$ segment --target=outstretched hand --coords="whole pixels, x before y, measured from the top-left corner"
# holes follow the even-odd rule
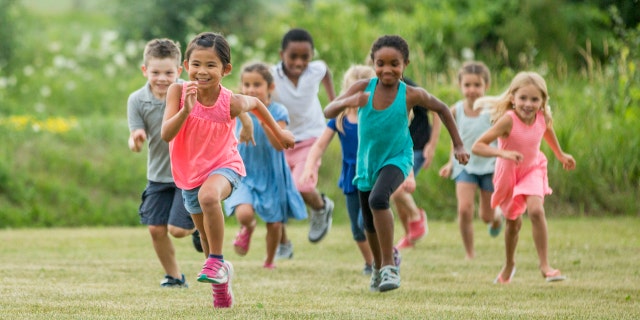
[[[290,149],[294,147],[295,143],[295,139],[293,134],[288,130],[281,130],[280,143],[284,149]]]
[[[454,148],[454,156],[455,158],[460,164],[465,165],[468,163],[470,156],[470,154],[461,146]]]
[[[563,165],[563,169],[568,170],[572,170],[576,168],[576,162],[574,158],[569,154],[563,153],[561,158],[560,159]]]

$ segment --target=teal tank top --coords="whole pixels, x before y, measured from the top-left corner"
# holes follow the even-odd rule
[[[401,81],[394,102],[382,111],[374,109],[372,103],[378,78],[372,78],[364,92],[370,92],[368,103],[358,109],[358,134],[359,142],[358,146],[356,175],[353,181],[354,185],[361,191],[370,191],[378,178],[380,169],[388,165],[393,165],[399,168],[406,178],[412,169],[413,163],[413,143],[410,135],[406,99],[406,84]]]

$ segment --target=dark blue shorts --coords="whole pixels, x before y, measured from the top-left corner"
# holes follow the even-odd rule
[[[140,222],[146,225],[171,225],[185,229],[192,229],[195,227],[190,215],[185,208],[183,202],[181,189],[177,188],[174,183],[161,183],[149,181],[142,195],[142,202],[139,208]]]

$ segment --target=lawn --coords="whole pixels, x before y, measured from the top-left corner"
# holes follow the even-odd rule
[[[160,289],[159,284],[163,274],[153,252],[148,234],[143,227],[123,228],[23,229],[0,230],[0,319],[202,319],[206,318],[247,319],[518,319],[544,318],[640,319],[640,219],[628,218],[553,218],[549,219],[551,263],[569,277],[564,283],[545,283],[538,270],[529,221],[525,218],[517,252],[518,272],[510,285],[493,285],[492,281],[502,266],[504,245],[501,238],[489,238],[484,225],[475,221],[477,259],[466,262],[455,222],[431,221],[429,234],[416,247],[403,251],[401,288],[387,293],[368,292],[368,278],[360,274],[362,262],[350,237],[348,225],[335,225],[325,239],[317,245],[306,241],[307,222],[293,223],[288,230],[294,244],[295,255],[292,260],[278,261],[276,270],[263,270],[265,228],[261,223],[254,234],[251,250],[246,257],[238,257],[230,246],[237,229],[234,222],[229,223],[225,237],[226,258],[234,263],[236,274],[233,283],[235,307],[225,310],[213,310],[210,286],[194,281],[204,257],[193,249],[190,238],[175,240],[178,260],[190,284],[189,289]]]

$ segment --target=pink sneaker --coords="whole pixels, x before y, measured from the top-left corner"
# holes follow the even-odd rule
[[[229,278],[229,271],[228,267],[231,264],[228,264],[224,261],[218,259],[212,258],[208,258],[205,263],[200,273],[199,273],[197,281],[218,284],[223,284],[228,282]]]
[[[250,229],[245,226],[242,226],[235,239],[233,244],[235,250],[237,254],[241,256],[245,256],[249,249],[252,234],[255,229],[255,222],[252,229]]]
[[[426,214],[424,210],[420,208],[420,219],[417,221],[409,222],[409,226],[408,239],[412,244],[419,240],[427,233],[426,218]]]
[[[263,268],[271,270],[276,268],[275,264],[271,263],[267,263],[265,262],[263,266]]]
[[[224,261],[224,265],[228,272],[228,281],[222,284],[218,284],[212,283],[212,288],[213,302],[214,308],[228,308],[232,307],[234,299],[233,294],[231,287],[231,281],[233,273],[233,267],[231,263],[227,261]]]
[[[413,243],[412,243],[408,240],[406,236],[405,236],[401,238],[396,245],[395,248],[399,249],[399,250],[408,248],[412,248],[414,247]]]

